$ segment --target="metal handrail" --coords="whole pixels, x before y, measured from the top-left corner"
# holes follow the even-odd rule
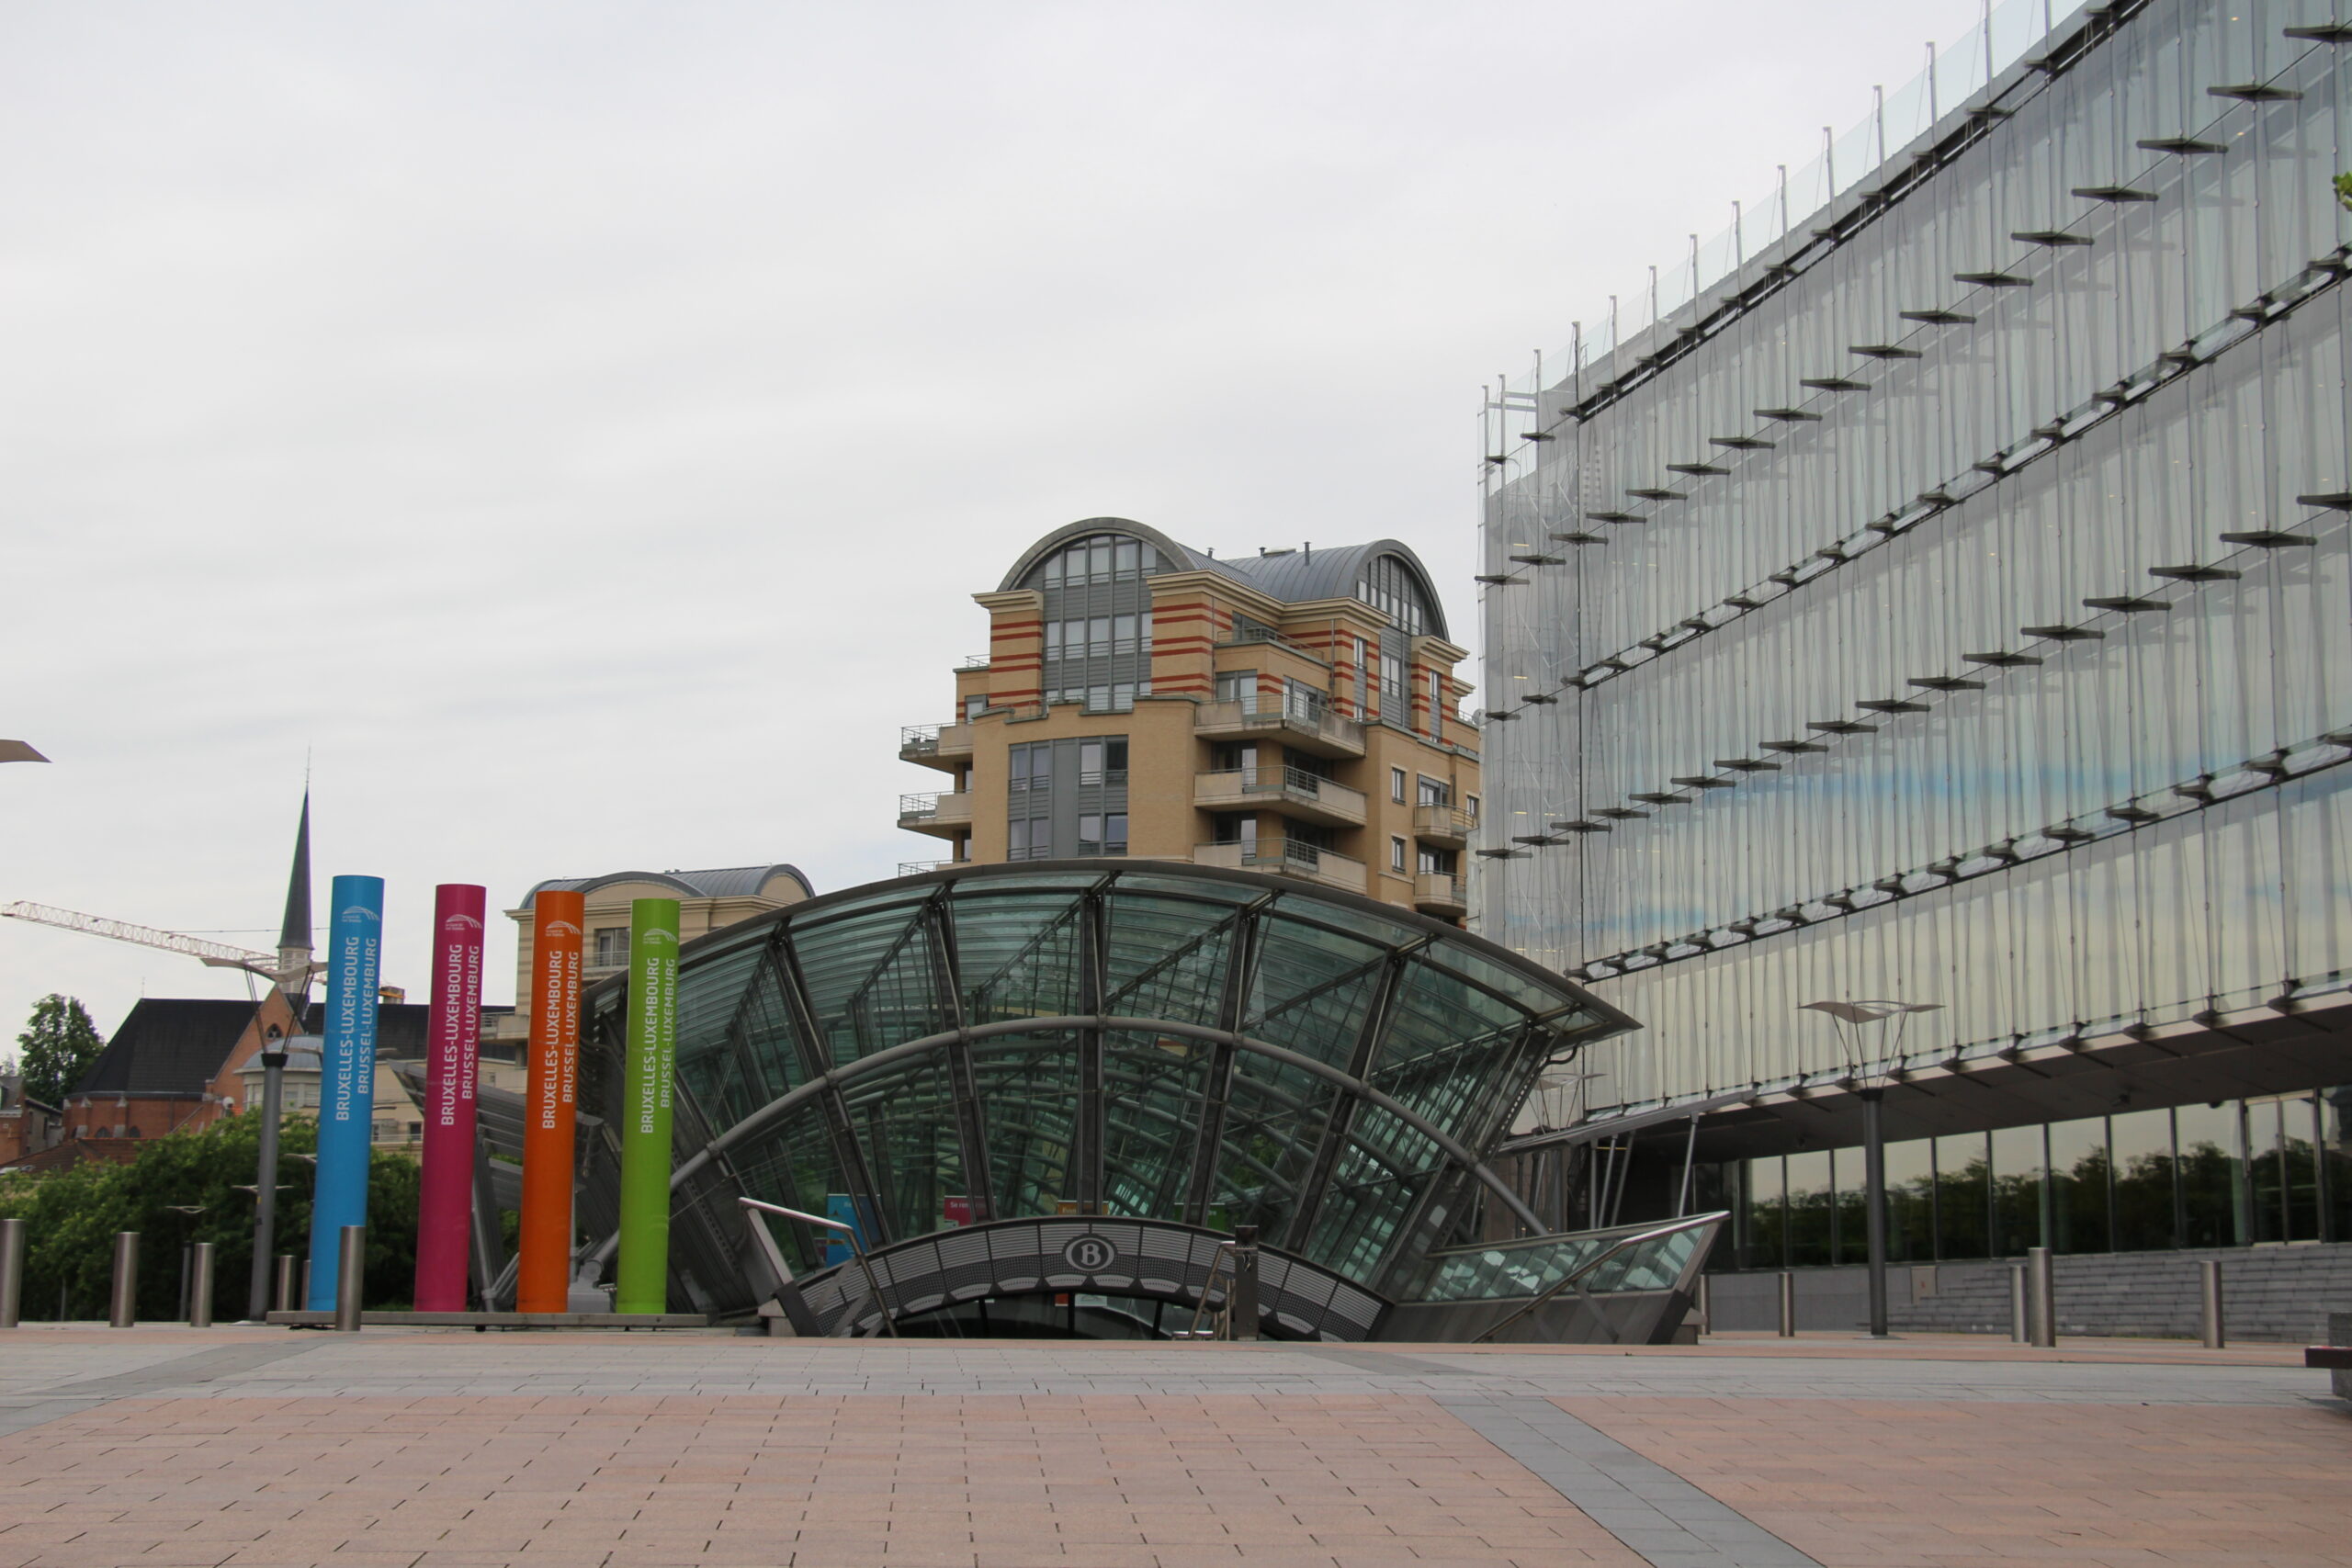
[[[1553,1300],[1565,1290],[1574,1287],[1579,1299],[1609,1336],[1609,1343],[1616,1343],[1616,1335],[1592,1301],[1590,1293],[1580,1281],[1605,1262],[1635,1246],[1703,1225],[1720,1224],[1724,1216],[1717,1212],[1673,1223],[1619,1240],[1569,1272],[1566,1276],[1475,1337],[1472,1343],[1483,1343]]]
[[[745,1197],[739,1197],[738,1204],[748,1209],[775,1214],[843,1233],[875,1300],[881,1306],[885,1327],[892,1337],[898,1337],[895,1324],[896,1311],[879,1287],[854,1226],[840,1221]]]

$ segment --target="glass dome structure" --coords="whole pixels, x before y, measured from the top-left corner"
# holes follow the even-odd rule
[[[1245,873],[1179,863],[1083,862],[971,865],[844,891],[768,913],[690,943],[681,955],[672,1255],[674,1297],[707,1311],[748,1310],[761,1293],[746,1266],[740,1196],[854,1219],[877,1255],[954,1228],[1072,1215],[1198,1236],[1253,1224],[1264,1247],[1317,1276],[1385,1299],[1460,1229],[1480,1190],[1532,1233],[1544,1228],[1481,1158],[1510,1126],[1542,1068],[1632,1021],[1557,975],[1458,929],[1367,899]],[[599,1113],[618,1090],[625,977],[590,993],[581,1108]],[[779,1223],[775,1237],[797,1277],[833,1263],[814,1228]],[[1040,1272],[994,1279],[984,1262],[952,1299],[1049,1289]]]

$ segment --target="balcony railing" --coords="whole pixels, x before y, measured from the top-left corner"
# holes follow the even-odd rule
[[[1285,811],[1306,820],[1359,827],[1366,820],[1366,798],[1362,793],[1299,768],[1267,766],[1196,774],[1195,805],[1204,809],[1232,809],[1256,804]]]
[[[1364,750],[1364,727],[1356,721],[1336,716],[1326,704],[1284,705],[1276,699],[1232,700],[1200,705],[1195,716],[1195,733],[1208,739],[1277,736],[1287,744],[1314,754],[1340,757],[1361,757]]]
[[[902,726],[900,750],[902,760],[934,766],[953,768],[970,759],[973,751],[972,729],[967,723]]]
[[[927,874],[956,863],[939,859],[939,861],[898,862],[898,874],[902,877]]]
[[[1362,861],[1289,838],[1271,838],[1250,842],[1218,843],[1197,845],[1193,859],[1196,864],[1250,870],[1288,876],[1361,894],[1367,888],[1366,866]]]
[[[1476,827],[1476,818],[1458,807],[1446,804],[1420,804],[1414,808],[1414,832],[1419,839],[1447,842],[1458,846],[1466,842]]]
[[[1317,653],[1272,628],[1253,626],[1235,627],[1227,637],[1216,639],[1216,647],[1256,646],[1275,646],[1306,658],[1321,661]]]
[[[898,819],[900,829],[958,837],[971,828],[972,813],[969,795],[958,792],[907,794],[900,796]]]
[[[1419,908],[1457,913],[1466,911],[1466,892],[1463,877],[1454,874],[1422,873],[1416,876],[1415,904]]]
[[[956,667],[958,671],[970,671],[988,669],[991,661],[991,654],[984,652],[963,655]]]

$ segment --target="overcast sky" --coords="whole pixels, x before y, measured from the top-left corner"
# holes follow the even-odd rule
[[[940,781],[895,759],[899,726],[948,716],[956,657],[986,648],[984,591],[1028,540],[1074,518],[1124,514],[1220,552],[1395,535],[1430,561],[1461,631],[1471,624],[1479,389],[1668,263],[1838,130],[1976,19],[1976,0],[1654,0],[1647,4],[9,4],[0,6],[0,728],[55,761],[0,769],[0,900],[30,899],[262,947],[274,942],[306,755],[313,763],[319,900],[337,871],[388,878],[388,979],[420,995],[433,885],[473,880],[503,909],[541,877],[788,860],[831,890],[942,852],[894,826],[896,796]],[[0,1056],[40,994],[79,994],[110,1032],[139,996],[242,996],[238,979],[175,956],[0,920]],[[489,999],[512,999],[513,932],[495,920]]]

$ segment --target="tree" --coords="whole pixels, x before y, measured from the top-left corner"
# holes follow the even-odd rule
[[[88,1070],[102,1050],[105,1043],[80,1000],[51,993],[36,1003],[26,1030],[18,1035],[26,1097],[54,1107],[62,1107],[64,1096]]]
[[[260,1117],[241,1113],[198,1132],[179,1132],[146,1143],[129,1165],[91,1160],[55,1173],[0,1172],[0,1216],[25,1219],[28,1241],[22,1303],[27,1318],[103,1316],[107,1307],[113,1235],[126,1229],[142,1234],[138,1313],[141,1320],[163,1321],[176,1317],[181,1246],[206,1241],[216,1245],[214,1311],[223,1320],[240,1319],[246,1312],[254,1220],[251,1185],[256,1174]],[[384,1150],[370,1157],[364,1303],[368,1309],[406,1308],[413,1295],[420,1171],[415,1160]],[[296,1115],[283,1123],[276,1247],[300,1257],[308,1253],[313,1166],[296,1156],[315,1151],[316,1123]]]

